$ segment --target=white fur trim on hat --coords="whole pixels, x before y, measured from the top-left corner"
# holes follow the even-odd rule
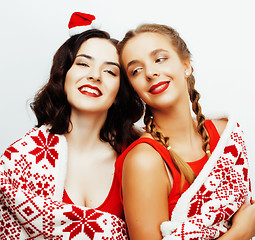
[[[74,27],[70,29],[69,30],[69,35],[72,36],[76,35],[88,30],[92,29],[92,26],[90,25],[86,26],[80,26]]]

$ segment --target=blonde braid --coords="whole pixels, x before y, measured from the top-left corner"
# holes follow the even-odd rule
[[[201,105],[198,102],[200,98],[200,95],[194,87],[195,83],[195,79],[192,73],[188,78],[188,87],[190,98],[192,105],[192,109],[195,114],[196,114],[197,124],[197,129],[202,138],[203,142],[203,149],[206,153],[208,158],[211,156],[210,145],[209,146],[210,139],[209,135],[206,129],[204,124],[205,122],[205,117],[202,113],[201,109]]]
[[[118,44],[119,48],[118,47],[120,56],[122,55],[122,51],[125,45],[129,40],[135,36],[140,33],[149,32],[155,32],[163,35],[167,37],[172,45],[174,47],[180,58],[180,59],[184,61],[191,58],[191,54],[186,44],[177,31],[169,26],[156,24],[143,24],[134,30],[128,32],[125,36],[123,40]],[[199,93],[194,89],[195,79],[192,73],[187,79],[188,83],[190,99],[192,103],[192,108],[196,116],[198,125],[197,126],[197,130],[201,136],[203,141],[203,149],[206,153],[209,159],[211,155],[209,141],[209,136],[207,131],[204,125],[205,121],[205,117],[201,112],[201,107],[198,101],[200,97]],[[151,112],[147,106],[145,115],[144,122],[146,126],[146,131],[151,134],[153,138],[159,142],[164,146],[169,149],[168,139],[163,134],[154,124]],[[171,148],[170,153],[176,168],[181,174],[182,178],[186,179],[189,183],[193,182],[195,178],[195,174],[187,163],[180,158]]]
[[[190,166],[169,146],[169,138],[164,136],[163,132],[162,132],[156,124],[148,107],[147,105],[144,120],[146,127],[146,132],[151,134],[151,135],[154,139],[155,140],[162,144],[168,150],[170,154],[170,156],[175,167],[181,175],[180,194],[182,190],[186,179],[189,184],[192,184],[196,177],[195,173],[194,172]]]
[[[146,132],[151,134],[152,137],[157,141],[161,143],[164,147],[168,148],[168,142],[169,138],[164,136],[162,132],[158,129],[157,128],[154,121],[152,114],[147,104],[146,106],[146,110],[144,118],[144,122],[146,127]]]

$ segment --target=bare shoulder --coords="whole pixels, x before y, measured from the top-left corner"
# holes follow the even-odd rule
[[[225,129],[228,122],[228,119],[226,118],[223,118],[219,119],[213,119],[212,121],[214,124],[220,136],[221,136]]]
[[[139,172],[140,170],[149,171],[155,169],[155,167],[160,167],[160,169],[163,165],[163,160],[160,154],[150,145],[146,143],[141,143],[137,145],[128,153],[124,162],[124,167],[127,167],[134,170],[137,169]]]
[[[160,224],[164,221],[169,220],[168,199],[171,190],[171,186],[162,157],[152,146],[147,143],[140,143],[133,148],[127,155],[123,165],[122,186],[123,205],[124,205],[125,218],[129,232],[130,239],[162,239],[160,232]]]

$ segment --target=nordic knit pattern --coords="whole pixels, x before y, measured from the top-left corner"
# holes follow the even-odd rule
[[[216,239],[228,230],[230,226],[229,221],[232,216],[246,200],[249,197],[251,189],[248,174],[248,162],[247,153],[242,131],[238,123],[229,118],[227,126],[210,158],[193,183],[182,195],[178,201],[173,212],[171,220],[161,224],[161,229],[164,240],[171,240],[180,239],[185,240],[212,239]]]
[[[39,128],[34,128],[24,137],[17,141],[9,147],[0,158],[0,240],[15,239],[57,239],[112,240],[122,240],[127,239],[126,228],[125,222],[114,215],[89,208],[68,204],[64,204],[62,201],[67,161],[67,143],[64,136],[51,134],[46,126],[42,126]]]

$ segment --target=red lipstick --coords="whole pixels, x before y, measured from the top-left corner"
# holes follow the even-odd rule
[[[88,85],[83,85],[77,89],[84,95],[85,95],[93,97],[98,97],[102,96],[102,93],[98,87],[93,86],[86,84]]]
[[[170,81],[163,81],[161,82],[160,82],[152,86],[149,90],[150,93],[153,94],[159,94],[165,91],[168,87],[170,83]]]

